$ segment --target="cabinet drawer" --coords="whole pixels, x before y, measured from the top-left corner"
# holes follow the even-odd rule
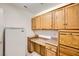
[[[62,53],[65,55],[72,56],[79,56],[79,50],[77,49],[72,48],[61,45],[60,46],[60,53]],[[60,55],[61,55],[62,54],[60,54]]]
[[[56,52],[57,48],[57,47],[54,46],[49,44],[46,44],[46,48],[51,50],[55,52]]]
[[[48,49],[46,49],[46,56],[56,56],[56,52],[54,52]]]

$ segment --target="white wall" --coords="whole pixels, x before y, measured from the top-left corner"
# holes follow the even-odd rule
[[[31,20],[32,14],[29,12],[28,12],[25,10],[19,8],[10,4],[0,4],[0,8],[4,9],[3,10],[3,13],[4,23],[6,27],[21,27],[25,29],[25,30],[26,35],[25,33],[26,37],[27,39],[27,36],[29,36],[33,34],[33,33],[31,29]],[[2,20],[0,18],[0,23],[2,23]]]
[[[4,9],[0,8],[0,55],[2,55],[3,51],[3,46],[2,48],[3,44],[3,35],[4,23],[3,14],[3,10]]]
[[[26,40],[28,35],[29,36],[34,35],[34,34],[31,28],[31,19],[33,15],[34,14],[32,14],[26,10],[22,9],[10,4],[0,4],[0,8],[2,8],[3,14],[3,22],[0,18],[0,24],[3,23],[3,26],[5,24],[6,27],[21,27],[25,29],[25,34],[26,32],[25,36],[26,34]],[[49,31],[36,31],[35,33],[39,35],[52,36],[56,35],[57,32],[55,31],[56,32],[52,31],[53,32]],[[4,26],[2,27],[4,28]],[[27,42],[27,40],[25,41]],[[27,43],[25,44],[27,45]],[[1,32],[2,32],[2,31],[1,30]]]
[[[31,30],[31,25],[30,27],[31,23],[31,19],[32,15],[31,13],[26,11],[26,10],[21,9],[10,4],[0,4],[0,8],[3,8],[4,12],[4,16],[6,27],[22,27],[26,29],[27,33],[25,33],[29,35],[33,33]],[[29,25],[29,26],[28,27],[28,25]],[[28,28],[28,29],[27,30],[27,28]]]

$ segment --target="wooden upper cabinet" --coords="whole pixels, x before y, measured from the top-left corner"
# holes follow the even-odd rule
[[[43,14],[32,19],[36,19],[35,20],[34,22],[33,20],[32,29],[36,29],[34,28],[39,29],[79,29],[79,23],[78,25],[79,21],[79,4],[72,4],[68,5],[64,7],[59,8],[50,12],[44,13],[46,14]]]
[[[45,18],[44,14],[40,16],[41,18],[41,29],[45,29]]]
[[[36,22],[35,18],[32,18],[32,29],[36,29]]]
[[[62,8],[54,10],[54,19],[55,23],[54,28],[57,29],[64,29],[65,28],[64,23],[65,25],[64,13],[64,8]]]
[[[38,17],[32,18],[32,29],[41,29],[41,20],[40,16],[36,16]]]
[[[35,20],[36,22],[36,29],[41,29],[41,20],[40,16],[38,16],[34,19],[37,19]]]
[[[67,24],[66,28],[69,29],[79,29],[79,4],[73,4],[65,7],[65,11],[66,23]]]
[[[52,12],[48,12],[48,13],[43,14],[32,19],[32,29],[52,29]]]
[[[41,25],[42,29],[52,29],[52,12],[47,12],[49,13],[46,13],[42,15],[41,16]]]

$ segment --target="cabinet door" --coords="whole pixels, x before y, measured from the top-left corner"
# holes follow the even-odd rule
[[[45,29],[45,24],[46,26],[45,22],[45,18],[44,14],[42,15],[41,16],[41,28],[44,29]]]
[[[63,56],[61,55],[67,56],[79,56],[79,50],[72,48],[61,45],[60,46],[60,55]],[[61,53],[62,53],[63,54],[61,54]]]
[[[52,12],[49,12],[45,14],[45,25],[46,23],[45,28],[47,29],[51,29],[52,27]]]
[[[36,29],[36,22],[35,18],[32,18],[32,29]]]
[[[39,16],[35,18],[36,20],[35,19],[36,23],[36,29],[41,29],[41,20],[40,16]]]
[[[65,18],[64,13],[64,8],[61,8],[54,11],[54,13],[55,25],[55,27],[54,25],[55,29],[64,29],[65,28],[65,24],[64,20],[65,22],[64,16]]]
[[[35,43],[34,46],[34,51],[40,54],[40,45]]]
[[[34,44],[31,40],[30,47],[30,51],[33,52],[34,50]]]
[[[72,34],[70,33],[61,32],[60,35],[60,44],[63,44],[68,46],[72,46]]]
[[[66,7],[65,8],[65,14],[67,26],[65,27],[68,29],[79,29],[79,4],[74,4],[70,5]]]
[[[72,39],[73,37],[72,43],[72,47],[78,48],[79,50],[79,33],[72,33]]]
[[[56,53],[48,49],[46,49],[46,56],[56,56]]]
[[[42,15],[41,16],[41,24],[43,25],[41,25],[43,29],[52,29],[52,12],[47,12],[49,13],[46,13]]]
[[[32,40],[28,38],[28,50],[31,54],[34,50],[34,43],[31,41]]]
[[[45,46],[41,46],[40,53],[42,56],[45,56]]]

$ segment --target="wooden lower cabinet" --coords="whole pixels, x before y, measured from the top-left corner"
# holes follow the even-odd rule
[[[34,44],[29,38],[28,40],[28,50],[31,54],[34,50]]]
[[[79,50],[79,32],[60,32],[60,44],[62,44],[76,48],[78,48]]]
[[[69,47],[61,45],[60,46],[60,56],[79,56],[79,50],[74,48]]]
[[[56,56],[57,54],[57,47],[49,44],[46,44],[46,56]]]
[[[35,43],[34,46],[34,51],[40,54],[40,47],[41,49],[40,45]]]
[[[72,34],[71,36],[72,33],[65,32],[61,32],[60,35],[60,44],[65,44],[63,45],[71,46],[72,45],[72,41],[71,43],[72,39]]]
[[[79,33],[72,33],[72,39],[73,37],[72,43],[72,47],[78,48],[79,50]]]
[[[56,52],[54,52],[48,49],[46,49],[46,56],[56,56]]]
[[[43,45],[38,43],[38,42],[35,41],[35,42],[30,39],[28,39],[28,51],[31,53],[35,51],[36,52],[42,56],[56,56],[57,52],[56,54],[57,50],[58,49],[54,46],[53,46],[50,44]]]
[[[60,35],[59,39],[60,37],[59,44],[59,48],[60,56],[66,55],[65,56],[67,55],[68,56],[79,56],[79,31],[73,30],[74,31],[69,31],[65,30],[67,31],[62,31],[61,30]]]
[[[63,53],[61,51],[59,56],[69,56]]]
[[[40,54],[43,56],[45,56],[45,52],[46,50],[45,46],[42,46],[41,44],[40,48],[41,46],[40,50]]]

